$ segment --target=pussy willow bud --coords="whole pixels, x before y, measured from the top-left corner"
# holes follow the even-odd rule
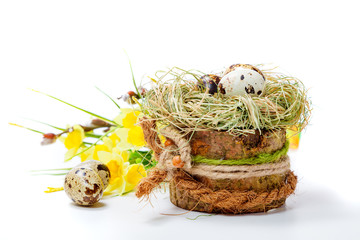
[[[109,123],[100,119],[96,119],[98,118],[94,119],[91,121],[91,125],[98,127],[109,127],[110,125]]]
[[[57,135],[53,133],[47,133],[43,135],[43,141],[42,139],[41,145],[47,145],[51,144],[55,142],[57,138]]]

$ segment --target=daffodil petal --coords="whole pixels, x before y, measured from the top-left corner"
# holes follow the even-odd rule
[[[116,178],[116,180],[112,183],[114,184],[108,184],[110,185],[106,188],[104,193],[107,194],[113,194],[114,192],[120,194],[120,195],[124,193],[125,189],[125,181],[124,176],[123,176]]]
[[[125,187],[125,192],[129,192],[134,190],[136,186],[137,185],[133,185],[126,182]]]
[[[94,151],[94,147],[91,147],[91,148],[80,154],[81,162],[83,162],[87,160],[93,160],[93,156],[92,158]],[[84,149],[84,148],[85,147],[81,148],[81,151],[85,150]]]
[[[121,159],[122,157],[123,162],[128,162],[129,158],[130,155],[128,151],[122,151],[120,154]]]
[[[69,160],[75,156],[78,150],[78,148],[71,148],[73,149],[69,149],[65,154],[65,161]]]
[[[146,142],[144,136],[142,128],[138,126],[135,126],[129,130],[128,135],[127,141],[131,144],[135,146],[140,147],[146,146]]]
[[[130,165],[126,174],[125,177],[126,182],[132,185],[137,185],[140,180],[144,177],[146,177],[146,172],[144,166],[141,164],[133,164],[131,165]]]
[[[117,117],[116,116],[114,120],[117,124],[122,125],[123,125],[123,120],[129,112],[130,113],[134,111],[134,110],[130,108],[122,108],[120,113]]]
[[[105,151],[99,151],[97,152],[98,160],[100,161],[105,164],[106,164],[112,160],[113,159],[112,154],[112,153]]]
[[[113,142],[109,137],[104,137],[102,140],[104,144],[108,149],[109,150],[110,150],[114,147]]]
[[[117,144],[120,140],[121,139],[117,136],[118,135],[114,133],[110,135],[109,138],[112,142],[112,145],[113,147],[117,145]]]
[[[121,109],[121,113],[114,119],[114,121],[125,128],[130,128],[134,127],[137,123],[139,118],[143,116],[142,112],[137,109],[136,109],[124,108],[126,109]]]
[[[117,136],[120,138],[120,142],[116,145],[116,148],[120,150],[120,151],[124,151],[130,149],[132,149],[134,146],[130,143],[128,142],[128,138],[130,129],[124,128],[122,128],[117,131],[116,132]]]
[[[78,125],[74,125],[71,132],[68,133],[64,141],[64,144],[67,149],[78,148],[79,148],[82,143],[83,139],[85,138],[85,134],[83,129],[82,127]]]

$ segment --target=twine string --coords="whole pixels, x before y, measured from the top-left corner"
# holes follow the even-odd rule
[[[220,190],[214,191],[202,183],[198,182],[189,174],[182,170],[176,170],[173,175],[173,180],[177,189],[181,190],[188,198],[208,204],[210,208],[214,208],[221,209],[222,212],[227,213],[240,213],[257,206],[270,204],[274,201],[280,200],[286,198],[290,195],[293,194],[297,183],[297,178],[292,171],[288,171],[287,175],[285,180],[279,188],[276,188],[271,191],[256,192],[252,190],[245,191],[235,190],[232,191],[228,190]]]

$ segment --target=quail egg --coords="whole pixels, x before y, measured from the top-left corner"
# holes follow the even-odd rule
[[[78,167],[88,167],[92,169],[96,172],[97,172],[101,179],[103,183],[104,187],[105,190],[107,186],[108,186],[110,178],[110,172],[107,166],[101,162],[100,161],[92,160],[88,160],[78,165]]]
[[[224,75],[219,83],[219,88],[221,93],[230,96],[243,96],[247,95],[254,96],[260,96],[263,92],[265,84],[265,78],[261,71],[254,67],[250,65],[244,64],[240,64],[238,65],[233,65],[228,68],[225,72],[226,74]]]
[[[218,91],[218,85],[221,79],[219,76],[212,74],[206,74],[200,78],[200,83],[197,85],[199,90],[204,90],[208,89],[208,93],[212,95]]]
[[[265,77],[261,71],[257,68],[249,64],[234,64],[230,66],[224,71],[223,76],[239,68],[251,69],[257,72],[261,75],[262,75],[265,80]]]
[[[100,176],[96,171],[89,167],[83,167],[79,166],[81,167],[76,167],[69,171],[65,178],[64,189],[66,193],[75,203],[80,205],[89,206],[94,204],[100,200],[103,194],[104,186]]]

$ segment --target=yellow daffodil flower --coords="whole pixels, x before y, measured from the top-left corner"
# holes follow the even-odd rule
[[[110,151],[115,147],[116,147],[119,142],[120,142],[120,138],[116,133],[112,133],[109,137],[105,137],[102,139],[103,143],[103,145],[107,147],[108,149],[108,151]],[[118,128],[115,132],[119,130]]]
[[[290,127],[292,128],[287,129],[287,138],[289,139],[290,145],[289,144],[290,149],[294,149],[295,150],[299,148],[299,145],[301,133],[298,132],[298,128],[295,126]]]
[[[112,145],[113,147],[117,145],[120,141],[120,139],[116,133],[116,129],[114,134],[113,132],[109,137],[109,138],[112,142]],[[106,140],[105,138],[104,143]]]
[[[110,149],[106,146],[103,144],[98,144],[96,145],[95,145],[92,158],[94,160],[100,160],[98,153],[101,151],[104,151],[109,152],[113,149]]]
[[[117,145],[118,148],[122,150],[129,149],[140,149],[146,145],[143,132],[141,127],[137,125],[139,118],[143,115],[140,111],[131,109],[122,109],[122,112],[116,117],[114,121],[123,126],[123,128],[119,129],[115,132],[120,139],[120,144]]]
[[[85,147],[80,148],[80,150],[82,153],[80,155],[81,162],[83,162],[89,160],[94,160],[93,157],[95,147],[94,146],[90,148],[85,151],[83,151],[87,148]]]
[[[112,152],[102,151],[97,152],[100,161],[106,164],[110,171],[110,175],[111,175],[109,183],[109,185],[106,189],[104,193],[106,194],[110,194],[115,193],[122,194],[125,190],[125,171],[127,167],[130,164],[128,163],[129,153],[126,151],[120,151],[116,148],[114,148]]]
[[[103,143],[104,144],[98,144],[92,147],[84,152],[81,153],[80,156],[82,162],[88,160],[101,160],[98,155],[99,150],[100,151],[103,151],[112,152],[113,148],[115,148],[118,143],[120,142],[120,138],[114,133],[109,136],[110,137],[105,137],[102,139]],[[82,147],[81,151],[85,150],[85,147]]]
[[[127,140],[129,132],[130,129],[124,128],[120,128],[115,132],[120,139],[120,142],[115,147],[121,151],[123,151],[128,150],[133,148],[133,144],[132,146]]]
[[[128,167],[125,177],[126,184],[125,191],[126,192],[132,191],[140,181],[142,178],[147,176],[144,166],[141,164],[133,164]]]
[[[84,139],[85,135],[83,128],[79,125],[74,125],[71,132],[68,133],[67,136],[64,141],[64,144],[67,149],[78,148],[79,148],[82,143],[83,139]]]
[[[135,126],[136,126],[137,123],[139,118],[141,118],[143,114],[139,111],[135,109],[128,109],[124,108],[126,109],[121,109],[121,113],[114,119],[114,121],[125,128],[131,128]]]
[[[115,160],[110,160],[112,161],[108,162],[107,167],[109,168],[111,176],[109,183],[109,185],[106,189],[104,193],[105,195],[108,194],[116,193],[120,194],[120,195],[124,193],[126,184],[125,182],[124,173],[124,164],[119,162]]]
[[[138,117],[140,113],[139,111],[135,111],[127,113],[125,117],[122,119],[123,127],[126,128],[130,128],[134,127],[137,123]]]
[[[67,135],[66,137],[61,139],[64,143],[65,147],[69,150],[65,153],[65,160],[69,160],[70,159],[76,155],[79,149],[82,144],[84,137],[85,139],[85,134],[83,128],[79,125],[74,125],[71,132],[67,133]]]
[[[146,145],[143,132],[141,128],[137,125],[139,118],[143,116],[141,112],[135,109],[125,108],[126,109],[121,109],[121,113],[114,119],[115,122],[123,126],[123,128],[118,129],[115,133],[120,139],[121,144],[118,144],[117,147],[122,150],[129,149],[140,149]]]
[[[119,131],[117,131],[117,133],[120,139],[120,143],[116,147],[122,150],[135,149],[137,150],[147,145],[145,141],[143,132],[141,128],[142,127],[137,126],[130,129],[124,128],[119,129]]]
[[[135,126],[129,130],[128,135],[127,141],[131,144],[137,147],[142,147],[146,145],[142,128],[138,126]]]

